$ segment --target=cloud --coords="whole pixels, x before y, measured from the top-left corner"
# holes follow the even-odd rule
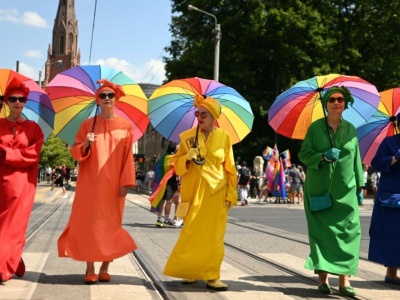
[[[0,22],[9,22],[31,26],[36,27],[44,28],[48,27],[47,22],[45,19],[40,16],[35,12],[25,12],[21,15],[18,10],[14,9],[0,9]]]
[[[40,17],[37,13],[33,12],[25,12],[22,17],[22,23],[31,26],[45,28],[47,27],[47,22],[44,18]]]
[[[38,72],[32,67],[26,64],[27,63],[20,62],[19,65],[19,73],[28,77],[36,81],[38,80]]]
[[[145,83],[162,84],[165,79],[165,63],[159,60],[153,59],[143,65],[144,66],[138,67],[132,65],[127,61],[123,59],[120,59],[113,57],[110,58],[97,60],[93,65],[101,65],[118,70],[122,71],[129,77],[138,83]]]
[[[24,54],[26,57],[37,58],[38,58],[38,59],[42,57],[41,52],[42,51],[36,50],[28,49],[30,50],[26,50]]]

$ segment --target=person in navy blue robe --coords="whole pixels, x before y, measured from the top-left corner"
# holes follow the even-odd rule
[[[384,265],[387,269],[385,277],[385,282],[400,285],[400,279],[397,275],[397,270],[400,266],[400,176],[400,134],[384,138],[372,161],[372,168],[381,173],[377,193],[375,198],[370,227],[370,240],[368,260]],[[397,116],[397,124],[400,124],[400,113]]]

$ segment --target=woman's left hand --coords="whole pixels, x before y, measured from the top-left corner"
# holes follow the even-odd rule
[[[119,196],[121,197],[125,197],[127,194],[129,190],[129,187],[123,186],[121,188],[120,186],[119,192]]]
[[[225,201],[226,205],[226,207],[229,211],[232,207],[233,209],[233,205],[232,202],[231,202],[227,200]]]

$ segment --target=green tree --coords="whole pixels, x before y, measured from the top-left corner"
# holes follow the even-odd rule
[[[400,34],[397,29],[400,24],[398,12],[400,0],[391,1],[361,0],[357,1],[337,0],[288,0],[282,1],[243,0],[171,0],[173,16],[170,28],[173,38],[166,50],[170,56],[165,58],[167,75],[167,80],[196,76],[206,78],[213,78],[214,50],[214,42],[212,36],[214,25],[214,19],[198,11],[189,11],[187,7],[190,4],[215,15],[221,25],[222,37],[220,44],[220,68],[219,81],[233,87],[249,101],[255,116],[252,132],[240,143],[234,146],[235,156],[239,159],[251,160],[255,155],[260,155],[265,146],[273,146],[276,142],[281,150],[290,149],[295,162],[302,141],[294,141],[276,134],[268,124],[268,110],[277,96],[297,82],[319,75],[334,73],[359,76],[377,86],[379,91],[398,86],[400,79],[399,61],[400,57],[399,44]]]
[[[51,134],[48,138],[43,145],[42,150],[40,156],[40,166],[43,167],[47,165],[54,167],[59,164],[69,166],[67,167],[74,168],[75,166],[74,161],[71,155],[69,150],[69,146],[59,138]]]

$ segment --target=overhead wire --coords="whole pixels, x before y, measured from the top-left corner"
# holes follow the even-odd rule
[[[93,43],[94,32],[95,26],[95,21],[97,5],[97,0],[95,0],[95,5],[94,9],[93,22],[92,29],[91,40],[89,56],[89,66],[91,62],[92,47]]]

